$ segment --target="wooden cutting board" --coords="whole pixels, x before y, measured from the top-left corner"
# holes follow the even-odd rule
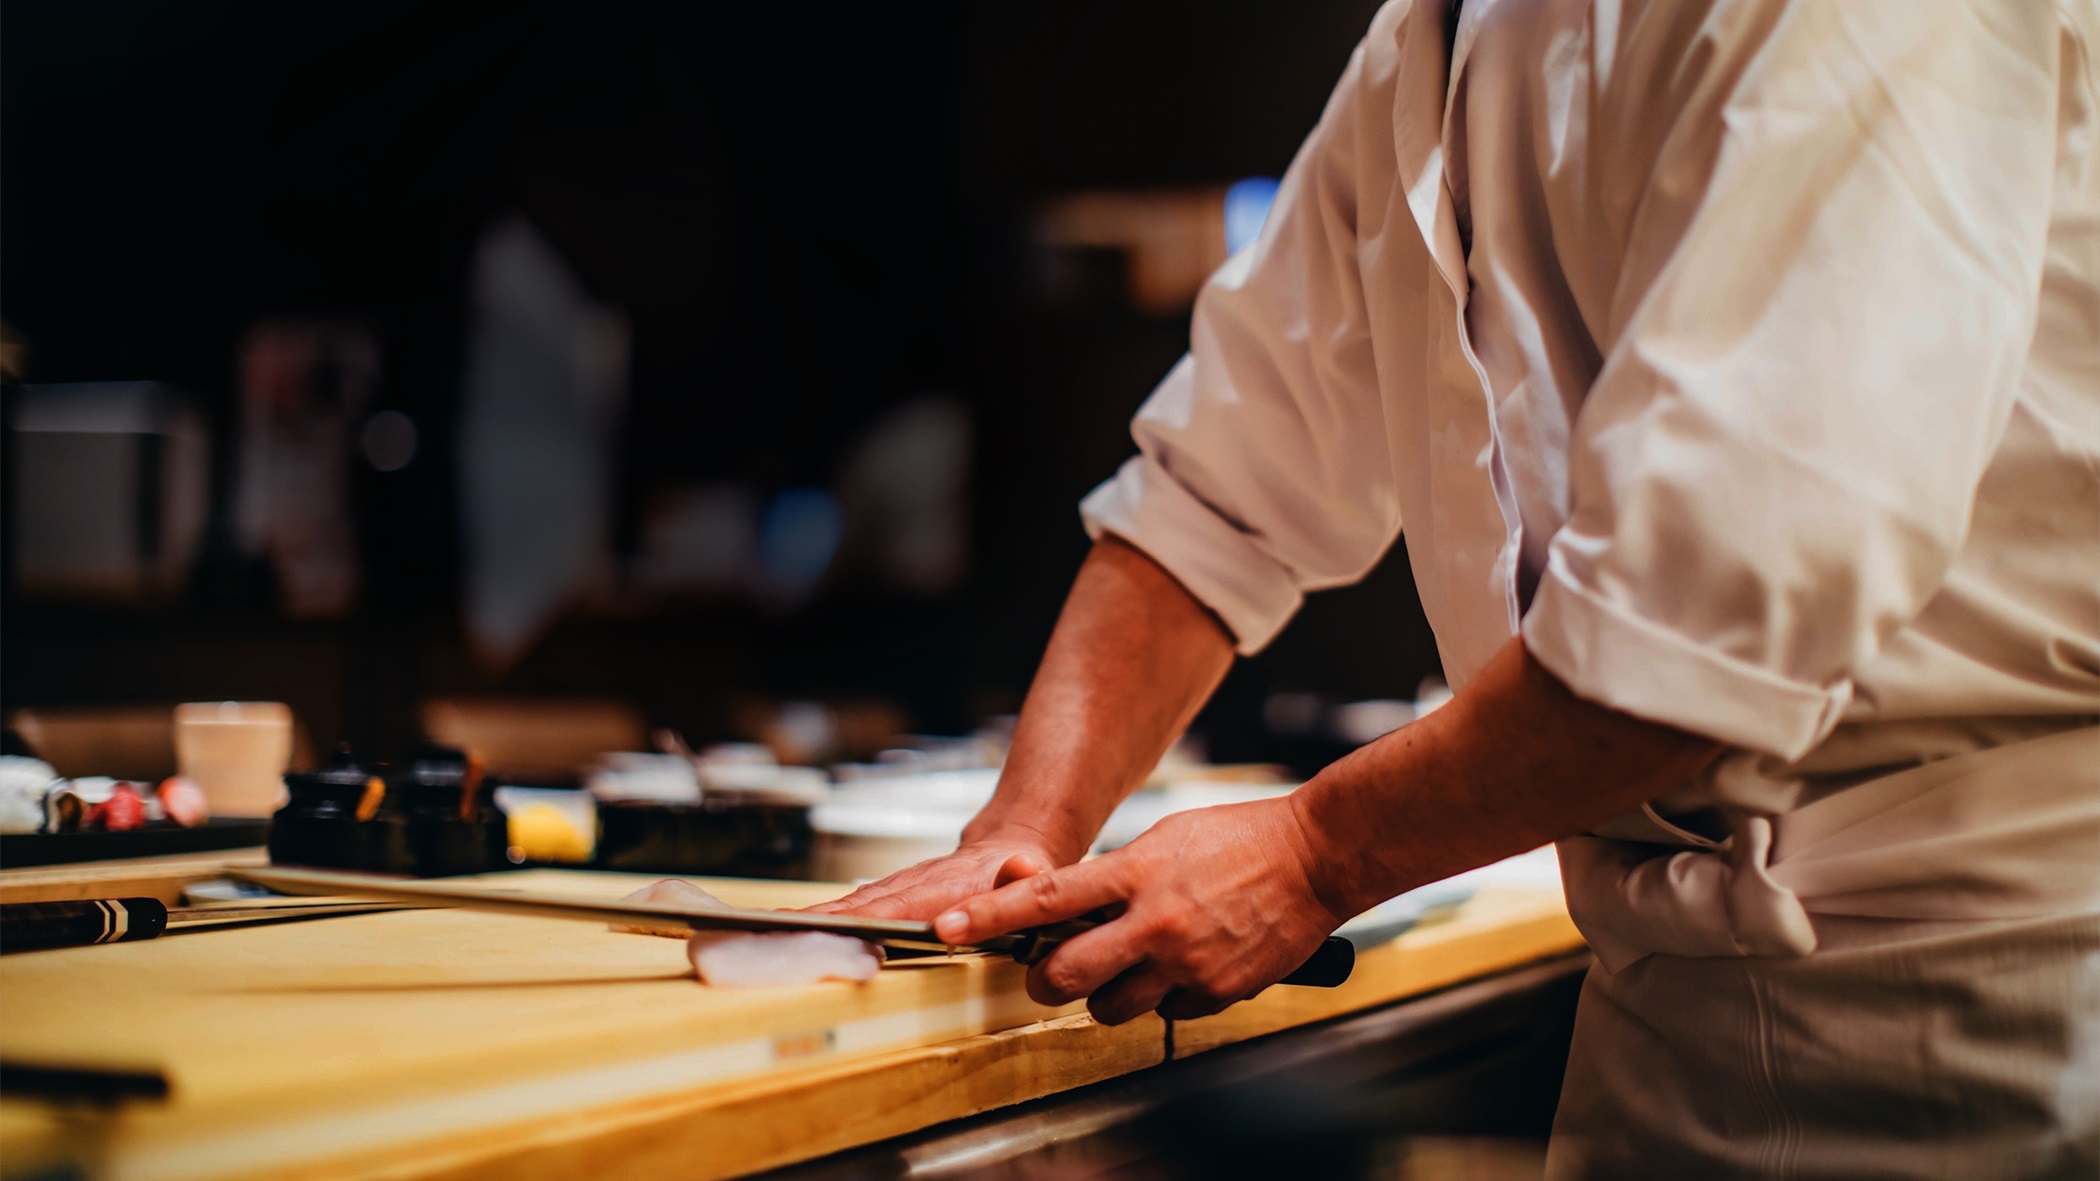
[[[681,940],[609,932],[587,923],[419,909],[0,958],[0,994],[6,997],[0,1063],[131,1073],[162,1072],[185,1104],[327,1103],[380,1086],[396,1091],[559,1064],[571,1069],[595,1062],[627,1062],[670,1045],[711,1048],[725,1078],[752,1062],[966,1035],[1051,1016],[1018,993],[1019,967],[984,957],[939,958],[882,972],[874,982],[759,989],[709,988],[694,980]],[[504,875],[500,883],[616,898],[658,877],[549,871]],[[734,905],[791,906],[837,895],[839,887],[709,880],[705,886]]]
[[[691,975],[680,940],[612,933],[588,924],[454,911],[404,911],[0,958],[0,1063],[164,1075],[168,1098],[102,1109],[15,1100],[0,1103],[0,1170],[64,1163],[92,1176],[157,1179],[265,1177],[726,1176],[809,1157],[1130,1071],[1163,1059],[1164,1027],[1153,1017],[1112,1030],[1093,1025],[1077,1006],[1047,1010],[1025,998],[1021,967],[991,956],[899,962],[868,983],[744,990],[702,987]],[[1276,989],[1219,1017],[1177,1025],[1177,1048],[1187,1053],[1412,994],[1579,945],[1556,894],[1484,892],[1450,922],[1365,954],[1351,983],[1337,990]],[[732,906],[795,906],[837,895],[842,886],[702,880]],[[617,897],[656,877],[550,870],[500,876],[502,884]]]

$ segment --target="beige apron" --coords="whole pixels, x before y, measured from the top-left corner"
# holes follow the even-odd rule
[[[1922,765],[1834,792],[1781,816],[1732,815],[1729,837],[1715,842],[1673,825],[1652,810],[1560,847],[1570,908],[1599,959],[1584,989],[1548,1176],[2100,1178],[2100,727],[2088,726]]]

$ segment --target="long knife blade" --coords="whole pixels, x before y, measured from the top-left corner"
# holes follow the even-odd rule
[[[287,894],[349,895],[542,917],[597,922],[612,925],[762,932],[817,931],[851,936],[901,950],[1002,952],[1031,965],[1047,956],[1061,942],[1106,920],[1074,920],[962,946],[943,942],[928,922],[779,910],[701,907],[667,903],[614,900],[349,873],[272,867],[228,869],[229,875]],[[1332,988],[1346,981],[1353,967],[1355,949],[1346,939],[1329,938],[1306,962],[1278,983]]]
[[[909,950],[979,950],[978,946],[954,947],[937,938],[930,923],[763,909],[716,908],[666,903],[600,899],[586,896],[508,890],[471,885],[390,878],[374,875],[273,867],[266,869],[242,867],[228,870],[230,876],[288,894],[355,895],[359,897],[430,904],[483,911],[634,926],[763,932],[814,931],[841,934]],[[987,945],[984,950],[1005,950]]]

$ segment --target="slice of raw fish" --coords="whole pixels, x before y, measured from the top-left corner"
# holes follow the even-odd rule
[[[885,959],[882,947],[863,940],[824,932],[765,932],[695,931],[688,937],[688,956],[703,983],[733,986],[792,985],[828,979],[863,981],[873,977]],[[626,900],[720,907],[725,904],[700,888],[682,880],[665,879],[627,896]],[[615,931],[685,937],[688,930],[642,926],[613,925]]]
[[[863,981],[874,978],[884,959],[881,947],[852,937],[824,932],[772,932],[764,933],[704,931],[690,935],[687,954],[700,978],[707,983],[734,986],[802,984],[825,979]]]

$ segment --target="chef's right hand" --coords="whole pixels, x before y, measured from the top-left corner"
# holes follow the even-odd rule
[[[1040,836],[1025,830],[995,832],[980,838],[968,840],[953,853],[928,860],[863,886],[842,898],[806,908],[818,913],[843,913],[866,917],[930,921],[964,900],[1054,868],[1071,859],[1057,859]]]

